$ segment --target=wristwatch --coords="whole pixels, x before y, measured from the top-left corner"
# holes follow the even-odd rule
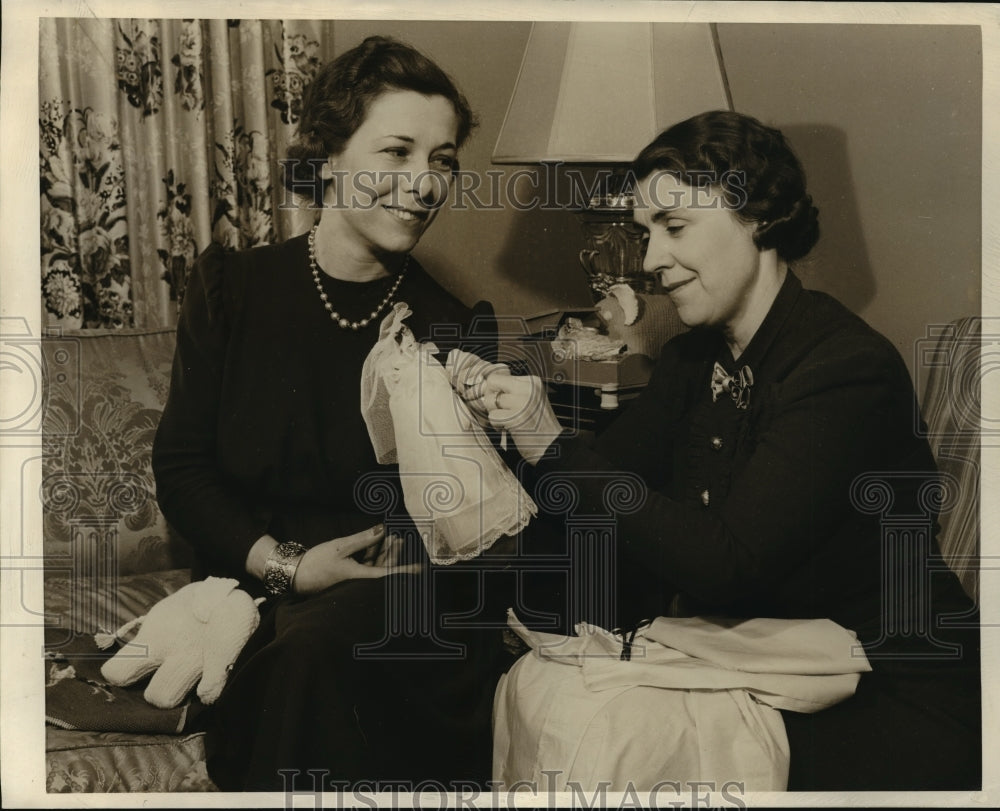
[[[293,542],[284,542],[278,544],[270,553],[265,561],[263,575],[263,582],[268,593],[273,596],[279,596],[291,590],[293,578],[306,549],[303,545]]]

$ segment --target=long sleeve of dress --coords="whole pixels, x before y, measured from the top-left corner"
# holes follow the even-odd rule
[[[190,277],[179,321],[170,392],[155,439],[152,458],[158,501],[165,517],[194,546],[232,572],[243,571],[248,550],[267,530],[268,516],[255,514],[221,473],[217,460],[216,442],[227,340],[227,319],[223,299],[223,249],[215,243],[200,258]]]
[[[912,427],[912,412],[907,412],[900,366],[888,351],[872,352],[872,344],[846,342],[834,352],[820,352],[762,393],[757,422],[727,473],[728,494],[708,503],[678,495],[677,489],[647,487],[641,507],[618,514],[620,553],[654,572],[667,583],[709,605],[723,605],[760,595],[811,559],[858,515],[850,503],[850,488],[857,474],[914,464],[899,457],[898,429]],[[669,470],[657,475],[655,467],[671,467],[671,445],[663,438],[671,423],[670,407],[663,393],[673,370],[668,366],[660,370],[659,380],[595,445],[579,438],[560,442],[559,456],[539,464],[542,475],[568,475],[583,505],[598,509],[616,470],[639,472],[646,481],[669,479]],[[590,475],[571,475],[586,470]]]
[[[304,234],[281,243],[228,254],[213,245],[198,261],[189,282],[179,322],[171,390],[154,445],[153,464],[161,507],[169,523],[197,549],[210,572],[243,578],[247,551],[264,534],[309,546],[364,530],[384,521],[405,522],[396,468],[377,463],[360,410],[361,367],[378,336],[377,325],[365,330],[344,330],[330,320],[309,269],[307,239]],[[454,344],[485,352],[496,342],[489,329],[491,307],[484,303],[471,310],[440,287],[414,260],[396,295],[412,309],[412,328],[419,340],[430,340],[445,352]],[[370,313],[386,294],[386,279],[358,283],[326,277],[321,281],[327,298],[349,313]],[[477,315],[480,329],[469,327]]]

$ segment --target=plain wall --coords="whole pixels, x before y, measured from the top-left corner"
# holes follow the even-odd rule
[[[798,270],[805,286],[830,292],[893,341],[914,373],[916,342],[934,325],[981,312],[981,188],[982,59],[980,31],[974,26],[790,25],[719,25],[719,36],[736,108],[784,131],[803,163],[811,193],[820,211],[821,241]]]
[[[821,219],[822,237],[812,255],[795,266],[806,286],[829,291],[892,340],[914,373],[914,348],[930,326],[981,312],[981,107],[982,63],[979,28],[972,26],[914,26],[802,24],[722,24],[718,31],[735,107],[783,130],[802,160]],[[431,272],[466,303],[489,298],[499,313],[528,316],[557,307],[570,308],[590,304],[589,290],[577,257],[583,241],[579,225],[571,211],[518,211],[507,204],[496,210],[444,211],[416,251]],[[454,77],[479,115],[481,124],[461,154],[462,169],[483,173],[502,170],[507,178],[520,168],[492,166],[490,156],[516,78],[530,22],[343,21],[334,26],[336,54],[374,33],[398,36],[426,52]]]

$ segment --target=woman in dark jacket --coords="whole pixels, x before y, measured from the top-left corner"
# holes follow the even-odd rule
[[[204,714],[208,773],[222,790],[332,789],[364,781],[485,779],[489,772],[490,710],[500,642],[476,630],[440,629],[439,617],[462,587],[447,585],[430,565],[402,505],[398,470],[378,464],[361,412],[360,381],[364,361],[379,337],[379,324],[397,301],[413,310],[407,323],[418,340],[433,339],[443,352],[467,335],[475,314],[436,283],[410,254],[448,196],[460,149],[475,121],[466,100],[438,66],[406,44],[373,36],[324,67],[306,92],[287,183],[313,191],[320,216],[313,230],[277,245],[228,254],[216,244],[202,255],[188,285],[179,325],[171,388],[152,452],[158,499],[165,516],[198,551],[208,573],[237,579],[252,595],[267,595],[259,626],[235,664],[219,701]]]
[[[644,271],[658,274],[688,331],[667,343],[647,389],[597,441],[561,435],[536,378],[493,375],[480,400],[495,426],[506,427],[540,476],[565,475],[579,495],[578,511],[603,508],[605,488],[617,470],[638,473],[646,485],[640,508],[617,515],[619,570],[630,579],[617,584],[635,618],[674,612],[742,617],[829,618],[858,634],[874,671],[862,677],[855,697],[815,715],[784,714],[791,750],[789,790],[974,789],[980,781],[980,698],[978,618],[953,573],[935,565],[934,511],[935,463],[920,429],[912,384],[900,355],[889,342],[830,296],[803,288],[790,265],[808,253],[818,238],[817,211],[806,191],[803,170],[780,132],[738,113],[711,111],[667,129],[639,154],[632,167],[637,184],[635,222],[647,236]]]

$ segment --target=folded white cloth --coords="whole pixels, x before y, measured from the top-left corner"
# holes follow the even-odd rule
[[[630,662],[621,663],[605,658],[588,657],[583,666],[584,681],[592,691],[628,683],[675,689],[743,689],[769,707],[807,713],[823,709],[853,695],[861,673],[871,669],[854,633],[826,619],[798,620],[758,618],[737,621],[708,618],[659,618],[649,627],[637,633]]]
[[[511,613],[508,624],[532,647],[499,682],[494,707],[494,779],[509,786],[521,780],[562,792],[573,782],[586,790],[596,790],[603,781],[611,791],[648,791],[664,781],[711,781],[720,789],[726,782],[741,782],[745,791],[785,790],[790,752],[779,708],[811,713],[852,696],[861,674],[871,669],[851,632],[827,620],[754,619],[741,621],[706,618],[660,618],[635,636],[630,661],[620,661],[621,638],[595,626],[578,624],[575,638],[526,630]]]

